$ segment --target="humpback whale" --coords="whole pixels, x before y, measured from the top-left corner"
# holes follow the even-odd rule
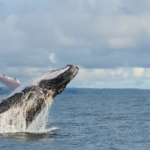
[[[68,83],[75,77],[78,72],[79,68],[76,66],[71,65],[67,65],[66,67],[51,71],[45,73],[37,77],[30,80],[23,84],[20,83],[19,80],[14,80],[10,78],[5,75],[0,76],[0,82],[1,82],[10,88],[14,90],[7,98],[2,100],[0,104],[0,114],[2,114],[8,111],[12,108],[22,108],[18,111],[16,110],[14,118],[15,117],[21,112],[19,112],[21,109],[24,113],[23,115],[25,119],[25,127],[23,128],[27,129],[29,126],[40,113],[47,105],[49,102],[53,101],[54,97],[63,91]]]

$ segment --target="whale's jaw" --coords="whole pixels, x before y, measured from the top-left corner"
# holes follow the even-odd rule
[[[28,127],[39,114],[54,98],[57,95],[63,91],[68,83],[73,79],[78,72],[79,68],[75,66],[71,65],[68,65],[64,68],[54,70],[43,75],[37,78],[27,86],[26,82],[25,84],[26,86],[27,87],[23,88],[24,85],[23,84],[20,88],[16,89],[16,94],[15,91],[12,93],[10,97],[0,103],[0,114],[5,112],[11,109],[12,108],[16,107],[23,108],[20,110],[24,111],[25,120],[26,124],[25,128],[27,129]],[[20,113],[19,111],[16,115]]]

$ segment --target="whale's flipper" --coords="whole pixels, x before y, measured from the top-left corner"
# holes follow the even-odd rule
[[[14,90],[21,85],[21,84],[18,79],[15,78],[15,80],[11,79],[13,78],[8,77],[4,74],[2,75],[0,75],[0,82],[1,82],[13,90]]]

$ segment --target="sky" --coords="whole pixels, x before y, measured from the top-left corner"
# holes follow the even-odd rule
[[[74,0],[21,0],[0,0],[0,73],[4,73],[8,76],[19,79],[22,83],[38,75],[51,70],[66,66],[68,64],[77,65],[80,69],[78,74],[68,87],[89,88],[131,88],[150,89],[150,8],[150,1],[146,0]]]

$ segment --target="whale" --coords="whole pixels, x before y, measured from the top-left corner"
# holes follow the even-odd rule
[[[24,127],[26,130],[35,119],[47,106],[47,104],[51,103],[56,96],[62,92],[70,81],[75,77],[78,72],[79,68],[78,67],[71,64],[72,65],[68,65],[65,67],[50,71],[49,71],[30,80],[22,84],[20,82],[18,79],[13,80],[13,79],[8,77],[5,75],[0,76],[0,82],[1,82],[13,90],[11,94],[9,94],[7,98],[2,100],[0,104],[0,115],[7,112],[8,111],[13,108],[14,108],[15,112],[14,118],[22,112],[19,111],[23,111],[23,115],[25,120],[25,125]],[[11,125],[11,120],[10,123]]]

